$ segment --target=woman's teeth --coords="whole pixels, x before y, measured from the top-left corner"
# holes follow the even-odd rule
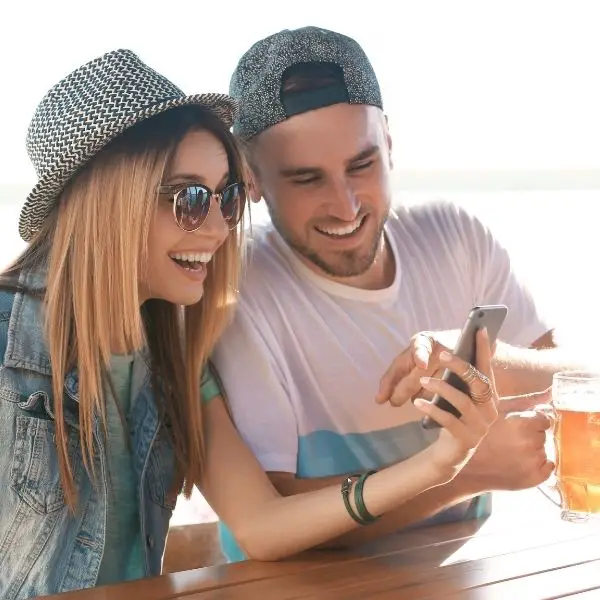
[[[170,258],[180,266],[185,269],[192,270],[198,270],[205,267],[205,266],[212,258],[212,253],[203,252],[205,253],[174,253],[170,255]]]
[[[348,224],[342,227],[316,227],[320,232],[332,236],[345,236],[349,235],[353,233],[362,225],[365,215]]]
[[[172,258],[183,261],[192,262],[199,262],[206,263],[210,262],[212,257],[212,253],[203,252],[205,253],[174,253],[170,255]]]

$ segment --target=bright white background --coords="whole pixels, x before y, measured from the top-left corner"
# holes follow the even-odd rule
[[[37,102],[50,86],[72,69],[106,51],[126,46],[188,91],[226,91],[231,73],[240,55],[257,39],[283,28],[312,24],[335,29],[356,38],[362,44],[378,72],[396,140],[396,161],[402,169],[498,170],[595,169],[595,183],[599,182],[600,92],[597,82],[600,47],[597,25],[600,10],[594,0],[419,0],[373,1],[306,0],[293,6],[263,0],[218,2],[180,1],[157,3],[124,0],[87,4],[63,0],[29,2],[24,0],[3,13],[3,32],[0,38],[2,145],[0,159],[3,165],[2,180],[11,181],[32,176],[23,148],[23,134]]]

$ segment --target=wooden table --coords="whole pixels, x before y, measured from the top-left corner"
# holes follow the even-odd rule
[[[440,526],[406,532],[352,552],[309,552],[289,560],[277,563],[248,562],[183,572],[121,585],[53,596],[54,600],[164,600],[178,598],[189,600],[253,600],[320,599],[343,600],[371,598],[381,599],[412,600],[431,598],[482,600],[536,600],[562,598],[577,600],[600,599],[600,524],[571,524],[560,521],[558,508],[537,490],[498,494],[493,516],[486,520]]]

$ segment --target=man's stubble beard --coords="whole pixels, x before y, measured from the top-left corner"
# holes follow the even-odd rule
[[[367,252],[360,249],[343,251],[338,254],[335,263],[327,260],[308,246],[297,240],[281,221],[277,212],[271,205],[267,204],[269,213],[274,227],[288,245],[300,255],[312,263],[325,274],[332,277],[346,278],[359,276],[365,273],[374,263],[379,249],[385,224],[388,217],[387,213],[379,222]],[[371,213],[368,218],[373,218]]]

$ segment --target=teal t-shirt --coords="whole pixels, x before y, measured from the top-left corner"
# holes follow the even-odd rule
[[[132,453],[129,443],[126,422],[125,428],[116,405],[108,389],[106,396],[106,420],[107,436],[106,451],[108,487],[105,547],[98,578],[97,585],[103,585],[145,577],[140,525],[137,478],[133,466]],[[125,355],[115,355],[111,358],[110,373],[121,413],[126,420],[132,408],[132,376],[133,356]]]
[[[201,396],[203,403],[207,403],[216,397],[222,394],[222,392],[217,381],[209,369],[210,368],[205,368],[202,375],[201,388]]]

